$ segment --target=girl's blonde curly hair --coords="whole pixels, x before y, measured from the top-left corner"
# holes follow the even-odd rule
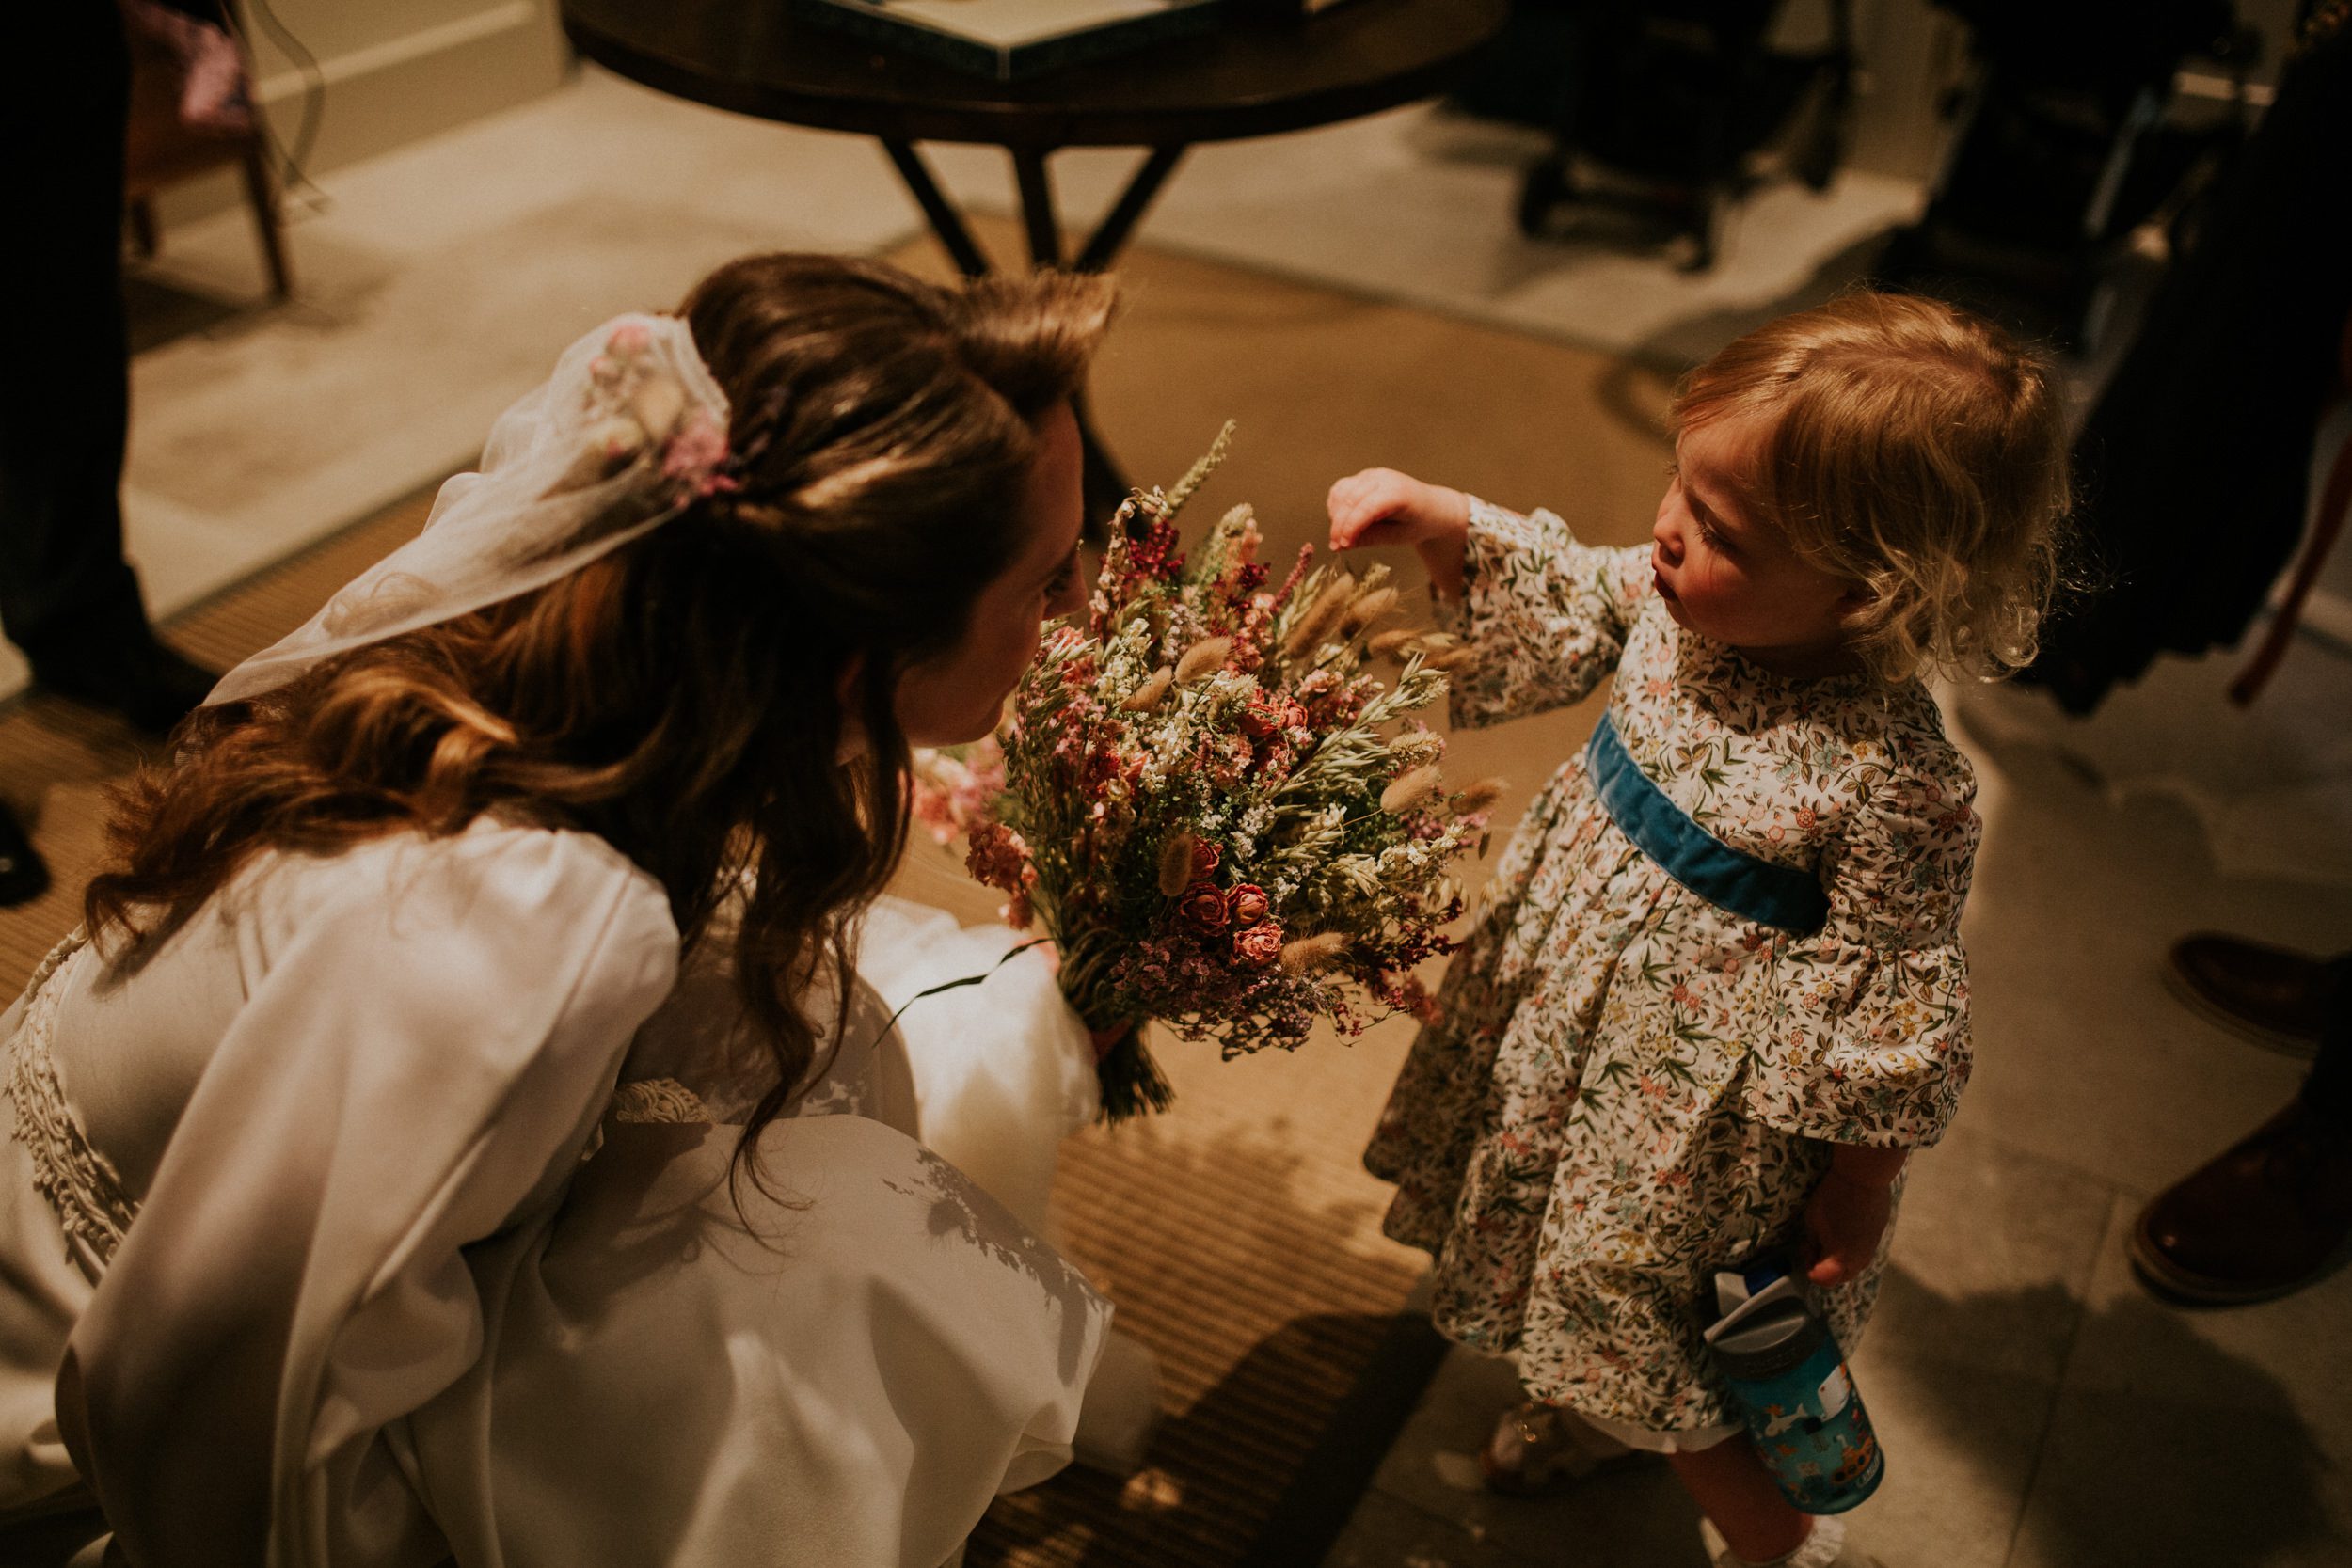
[[[2070,508],[2069,457],[2061,397],[2049,366],[1996,326],[1945,303],[1914,296],[1857,292],[1750,332],[1684,376],[1672,405],[1677,432],[1732,417],[1758,417],[1766,429],[1739,497],[1756,520],[1778,528],[1802,559],[1867,588],[1868,602],[1847,619],[1854,654],[1885,681],[1939,673],[1994,680],[2032,662],[2039,626],[2058,578],[2059,528]]]

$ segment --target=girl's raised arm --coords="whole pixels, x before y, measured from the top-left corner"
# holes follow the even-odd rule
[[[1456,726],[1479,727],[1581,702],[1616,667],[1642,601],[1655,590],[1648,546],[1612,548],[1581,544],[1558,515],[1543,509],[1525,516],[1471,498],[1463,562],[1463,592],[1457,604],[1438,597],[1439,613],[1474,656],[1453,672],[1451,713]]]

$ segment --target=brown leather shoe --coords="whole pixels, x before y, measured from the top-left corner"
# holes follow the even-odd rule
[[[2334,966],[2324,958],[2218,933],[2202,932],[2180,940],[2169,953],[2163,974],[2174,993],[2200,1014],[2282,1053],[2306,1058],[2313,1054],[2337,985]]]
[[[2340,1259],[2352,1233],[2352,1130],[2328,1125],[2299,1096],[2287,1107],[2236,1145],[2159,1195],[2142,1211],[2130,1240],[2130,1255],[2145,1279],[2160,1291],[2202,1304],[2238,1304],[2281,1296],[2321,1276]]]

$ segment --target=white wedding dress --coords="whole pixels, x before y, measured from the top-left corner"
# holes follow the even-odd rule
[[[268,856],[130,974],[82,948],[0,1017],[11,1071],[0,1143],[0,1562],[32,1561],[95,1497],[123,1557],[144,1567],[368,1565],[930,1568],[951,1560],[993,1497],[1061,1466],[1106,1337],[1109,1307],[1040,1235],[1055,1143],[1092,1111],[1090,1055],[1039,953],[907,1011],[913,1055],[871,986],[855,988],[838,1052],[791,1115],[764,1130],[755,1169],[732,1164],[739,1126],[761,1088],[724,974],[678,964],[676,933],[660,886],[595,837],[482,823],[449,840],[397,836],[328,859]],[[989,969],[1012,940],[908,905],[874,913],[864,960],[894,1005],[941,979]],[[1007,1202],[956,1168],[969,1159]],[[37,1188],[45,1174],[72,1223]]]

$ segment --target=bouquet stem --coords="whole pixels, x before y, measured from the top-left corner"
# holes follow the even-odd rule
[[[1095,1038],[1103,1119],[1113,1124],[1151,1111],[1165,1111],[1173,1101],[1173,1090],[1142,1041],[1145,1020],[1122,1011],[1115,1001],[1101,995],[1116,949],[1108,944],[1082,941],[1064,946],[1059,976],[1061,990]]]
[[[1166,1111],[1173,1101],[1173,1089],[1143,1044],[1143,1022],[1137,1020],[1109,1049],[1098,1064],[1103,1117],[1112,1125],[1150,1111]]]

